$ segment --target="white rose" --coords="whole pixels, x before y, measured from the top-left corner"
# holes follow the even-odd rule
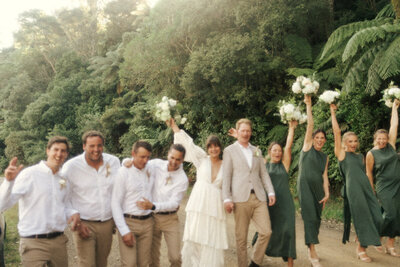
[[[292,87],[292,91],[296,94],[302,93],[301,92],[302,90],[301,89],[300,82],[297,82],[293,83]]]
[[[305,87],[305,88],[302,89],[303,94],[308,94],[315,93],[316,91],[314,85],[312,83],[308,83]]]
[[[299,121],[300,124],[302,124],[306,122],[307,120],[307,115],[306,114],[302,114],[302,116],[300,120]]]
[[[169,114],[169,107],[168,102],[161,102],[160,105],[161,110],[164,111],[168,111]]]
[[[300,111],[298,110],[296,110],[293,115],[293,119],[297,120],[298,122],[300,120],[302,115]]]
[[[181,120],[181,124],[184,124],[187,120],[186,116],[185,118],[184,116]]]
[[[168,111],[162,111],[160,117],[161,120],[164,121],[165,121],[171,118],[170,112]]]
[[[309,84],[312,84],[312,82],[310,78],[304,78],[301,83],[304,87],[305,86]]]
[[[287,104],[283,106],[284,110],[284,111],[287,115],[289,113],[293,113],[295,109],[294,105],[289,103],[290,104]]]
[[[304,76],[300,76],[296,78],[296,82],[302,83],[301,82],[306,78]]]
[[[168,102],[171,107],[172,107],[176,106],[177,102],[177,101],[173,99],[169,99]]]
[[[168,101],[168,97],[167,96],[163,96],[162,101],[163,102],[167,102]]]

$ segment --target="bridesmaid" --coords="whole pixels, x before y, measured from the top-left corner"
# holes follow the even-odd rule
[[[267,169],[272,181],[277,198],[276,205],[268,207],[271,221],[272,234],[267,248],[265,254],[272,257],[282,257],[284,261],[287,261],[289,267],[293,267],[293,260],[296,259],[296,248],[295,225],[295,208],[292,196],[289,187],[289,176],[288,174],[291,162],[291,150],[293,142],[295,128],[299,125],[297,121],[293,120],[289,122],[289,129],[284,152],[280,144],[275,142],[271,143],[268,149],[268,156],[270,160],[266,165]],[[257,237],[257,232],[253,241],[253,245]]]
[[[395,237],[400,235],[400,162],[395,149],[398,127],[398,113],[399,101],[395,99],[392,110],[389,134],[386,130],[381,129],[376,131],[374,135],[374,147],[367,153],[366,162],[367,175],[373,188],[374,178],[375,178],[376,188],[375,187],[376,193],[384,211],[383,216],[384,219],[381,234],[381,236],[387,236],[388,238],[385,246],[386,248],[386,253],[399,258],[400,256],[395,250],[394,245]]]
[[[326,141],[326,133],[322,130],[316,130],[313,134],[313,129],[314,125],[312,113],[312,103],[310,95],[305,95],[305,100],[307,111],[307,127],[303,147],[300,154],[299,167],[298,190],[302,218],[304,222],[305,239],[305,243],[308,247],[308,257],[313,267],[320,266],[319,259],[315,249],[315,244],[319,244],[318,236],[321,220],[321,214],[326,202],[329,198],[329,184],[327,171],[328,163],[328,157],[321,150]]]
[[[344,213],[345,229],[343,237],[343,243],[349,241],[351,218],[352,218],[357,237],[358,246],[356,251],[357,257],[364,262],[371,262],[371,258],[366,253],[366,247],[370,245],[381,246],[379,232],[383,221],[379,203],[374,193],[365,171],[364,159],[362,155],[356,152],[359,144],[357,135],[353,132],[346,132],[341,141],[341,132],[336,117],[337,105],[331,104],[330,106],[335,145],[334,150],[335,154],[338,159],[340,172],[345,181],[344,190]]]

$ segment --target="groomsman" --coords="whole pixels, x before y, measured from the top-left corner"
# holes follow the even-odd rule
[[[151,267],[160,267],[160,252],[162,233],[164,236],[168,250],[168,257],[170,262],[170,266],[174,267],[178,267],[182,265],[180,249],[181,242],[180,231],[180,225],[177,213],[180,204],[188,188],[188,179],[183,169],[182,165],[185,154],[185,148],[179,144],[173,144],[168,153],[168,160],[155,159],[148,162],[151,173],[154,176],[153,201],[146,199],[137,202],[138,207],[144,210],[154,210],[154,227],[151,254]]]
[[[73,234],[74,243],[78,256],[78,265],[81,267],[100,267],[107,266],[107,259],[111,248],[114,223],[112,216],[111,205],[112,189],[114,177],[117,173],[120,166],[120,162],[118,158],[112,155],[103,152],[104,144],[104,138],[101,132],[95,131],[89,131],[83,134],[82,140],[84,153],[69,160],[63,168],[63,175],[69,180],[71,187],[71,202],[72,208],[79,211],[82,222],[77,232]]]
[[[60,175],[59,170],[67,157],[69,150],[69,144],[67,138],[59,136],[55,136],[48,141],[46,152],[47,156],[47,160],[22,170],[22,165],[17,166],[17,157],[13,158],[5,171],[5,180],[0,187],[0,212],[12,207],[19,200],[19,216],[18,229],[20,236],[20,253],[22,261],[22,265],[26,267],[49,266],[68,267],[68,258],[66,245],[67,241],[64,231],[67,225],[67,216],[72,223],[72,231],[79,223],[79,215],[76,211],[67,208],[68,182]]]
[[[148,142],[142,141],[138,141],[133,145],[132,152],[132,167],[128,168],[124,166],[120,168],[118,173],[115,179],[112,198],[112,211],[114,220],[119,231],[119,246],[122,266],[131,267],[136,266],[145,267],[149,266],[154,223],[151,210],[140,210],[135,202],[145,199],[152,200],[152,192],[154,180],[150,173],[147,163],[151,155],[152,147]]]
[[[275,193],[268,173],[265,166],[261,151],[249,143],[252,132],[251,121],[247,119],[240,119],[236,124],[237,141],[233,144],[225,148],[223,155],[223,184],[222,191],[225,209],[229,213],[234,211],[236,244],[237,248],[238,266],[243,267],[247,266],[247,239],[250,220],[253,220],[259,236],[254,248],[254,252],[250,266],[260,266],[272,232],[266,199],[265,190],[268,194],[270,207],[275,204]]]

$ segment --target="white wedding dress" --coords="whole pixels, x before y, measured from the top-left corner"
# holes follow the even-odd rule
[[[182,250],[182,267],[224,267],[224,250],[228,248],[227,234],[226,229],[226,220],[221,191],[222,183],[222,165],[215,180],[211,183],[211,160],[204,150],[194,144],[192,138],[186,134],[182,129],[180,132],[174,134],[174,143],[182,144],[186,150],[185,161],[192,162],[197,170],[197,178],[186,207],[186,219],[183,238],[184,244]]]

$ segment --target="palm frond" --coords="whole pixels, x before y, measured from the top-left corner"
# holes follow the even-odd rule
[[[382,57],[379,65],[378,72],[379,76],[384,80],[397,75],[400,73],[400,36],[397,37],[397,38],[392,41],[384,53]]]
[[[326,57],[331,57],[331,55],[341,44],[345,42],[349,39],[357,32],[363,29],[381,25],[392,22],[394,20],[390,18],[381,18],[383,19],[378,19],[366,21],[356,22],[341,26],[332,33],[324,47],[323,51],[321,55],[320,60],[322,60]]]
[[[391,3],[390,3],[381,9],[381,11],[377,14],[376,19],[383,18],[395,18],[396,16],[395,12]]]
[[[392,36],[392,33],[400,33],[400,24],[396,23],[397,24],[388,23],[383,25],[366,28],[359,31],[352,36],[348,41],[342,56],[342,61],[345,62],[350,58],[356,55],[359,50],[363,48],[369,44],[377,41],[378,40],[383,40],[387,38]]]
[[[291,34],[290,34],[285,37],[284,41],[285,45],[288,49],[291,57],[297,64],[299,66],[303,68],[307,68],[312,66],[313,59],[312,56],[312,48],[308,41],[304,38],[297,35]]]

